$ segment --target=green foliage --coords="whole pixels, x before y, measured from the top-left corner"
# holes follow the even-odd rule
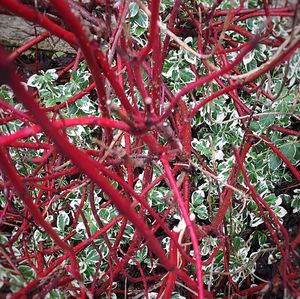
[[[58,85],[56,82],[58,76],[55,69],[50,69],[45,72],[41,70],[41,74],[37,74],[32,76],[28,79],[27,85],[36,88],[39,92],[39,96],[42,103],[45,107],[50,107],[64,102],[80,91],[89,86],[90,73],[87,71],[85,63],[80,63],[79,67],[72,74],[72,79],[68,82],[64,84]],[[91,114],[95,112],[95,106],[87,95],[86,95],[71,105],[70,110],[68,110],[68,114],[74,115],[87,114]]]
[[[140,46],[144,46],[146,42],[144,36],[143,37],[144,34],[147,30],[149,22],[148,17],[144,11],[140,9],[136,3],[132,1],[129,5],[129,14],[128,23],[130,27],[130,30],[133,35],[137,41],[140,45]]]
[[[276,68],[265,78],[258,80],[263,90],[270,91],[275,99],[271,101],[263,95],[253,95],[240,90],[235,91],[246,106],[253,110],[254,115],[242,124],[242,119],[237,114],[232,95],[222,95],[203,107],[191,121],[193,134],[192,139],[192,146],[210,167],[218,173],[218,181],[199,173],[191,177],[191,190],[190,211],[196,215],[196,224],[202,224],[211,221],[219,210],[221,193],[235,162],[232,153],[232,145],[241,145],[245,137],[245,127],[257,135],[266,134],[275,146],[295,165],[299,165],[300,157],[300,141],[294,136],[288,136],[272,130],[269,126],[276,125],[288,129],[291,125],[291,115],[300,113],[299,98],[300,64],[299,51],[291,57],[288,64]],[[226,238],[230,238],[229,270],[235,273],[232,277],[238,285],[242,285],[246,277],[255,271],[255,263],[262,250],[271,247],[271,237],[267,229],[257,230],[263,223],[263,218],[255,201],[249,196],[234,193],[231,206],[225,218]],[[261,197],[268,205],[282,223],[289,207],[294,214],[300,212],[300,190],[296,189],[291,193],[277,195],[276,184],[282,182],[292,182],[292,176],[280,158],[263,141],[258,138],[246,158],[244,163],[250,180]],[[45,218],[63,239],[69,234],[69,227],[76,218],[76,233],[69,238],[70,243],[75,245],[87,239],[101,228],[94,215],[89,201],[84,201],[80,215],[76,213],[81,205],[82,187],[71,191],[67,197],[56,200],[52,205],[53,215],[45,214]],[[51,107],[64,102],[90,85],[90,74],[84,62],[72,73],[70,82],[63,84],[58,83],[58,74],[54,68],[29,77],[26,85],[37,89],[42,107]],[[175,94],[183,87],[197,79],[192,67],[204,76],[208,75],[201,61],[183,48],[170,50],[163,65],[162,78],[167,87]],[[91,284],[98,264],[101,260],[99,278],[109,267],[109,248],[104,238],[100,237],[79,253],[80,272],[86,284]],[[134,38],[142,48],[146,43],[149,23],[148,17],[135,2],[130,2],[127,23]],[[274,54],[274,50],[265,44],[262,44],[247,54],[237,69],[243,73],[253,71]],[[173,197],[168,186],[158,183],[148,194],[147,200],[152,209],[161,215],[168,209]],[[25,263],[18,268],[24,278],[12,274],[9,269],[0,266],[0,288],[5,279],[9,279],[13,291],[17,290],[35,277],[35,273],[31,267]],[[97,114],[97,106],[87,94],[62,110],[63,116],[68,118]],[[72,142],[84,149],[96,147],[91,140],[93,130],[87,126],[77,126],[66,131]],[[111,203],[101,209],[101,203],[110,200],[98,189],[94,193],[95,207],[103,226],[119,215],[116,209]],[[203,84],[183,98],[189,109],[220,88],[217,82],[213,81],[208,84]],[[225,272],[223,248],[220,248],[211,264],[203,268],[205,272],[204,281],[206,285],[213,283],[210,272]],[[24,177],[32,171],[31,158],[39,157],[39,153],[26,153],[26,162],[22,151],[10,149],[11,157],[22,157],[16,166]],[[204,262],[208,260],[219,244],[219,239],[208,235],[201,240],[200,247]],[[143,263],[150,269],[159,266],[155,258],[150,261],[148,247],[138,248],[133,256],[139,263]],[[32,237],[27,243],[29,250],[36,248],[41,241],[51,245],[52,239],[42,231],[35,229]],[[265,23],[264,17],[248,18],[243,26],[247,27],[254,35],[260,32]],[[135,231],[134,227],[128,221],[119,247],[129,246]],[[22,111],[22,106],[15,103],[11,90],[3,85],[0,89],[0,97]],[[5,126],[1,125],[2,133],[7,135],[17,131],[22,127],[23,123],[19,121],[11,121]],[[106,232],[109,242],[113,245],[121,228],[121,221]],[[22,258],[22,242],[16,242],[13,249],[17,258]],[[197,49],[197,39],[190,36],[183,40],[190,47]],[[244,37],[230,30],[228,35],[241,43],[245,41]],[[221,10],[237,5],[238,1],[222,1]],[[165,0],[160,7],[168,17],[167,9],[174,2]],[[55,289],[46,298],[64,298],[60,291]],[[283,17],[277,25],[277,30],[282,33],[287,25]],[[257,8],[261,0],[246,1],[246,7]],[[164,237],[161,241],[163,248],[168,251],[171,238]],[[238,182],[243,189],[248,190],[244,180],[239,175]],[[161,175],[159,167],[154,167],[154,179]],[[4,209],[5,203],[4,196],[0,193],[0,206]],[[141,180],[134,186],[136,193],[141,191]],[[8,242],[6,235],[0,235],[0,244]],[[272,216],[264,209],[264,217],[272,222]],[[246,240],[242,237],[242,233],[250,228],[250,233]],[[233,61],[236,54],[228,53],[227,57],[229,61]],[[156,298],[158,293],[150,292],[148,298]],[[288,66],[287,83],[282,82]],[[178,293],[173,293],[172,298],[184,298]],[[178,217],[178,206],[171,217]],[[252,250],[252,244],[258,244],[259,248]],[[136,265],[134,260],[130,259],[128,265]],[[39,141],[44,141],[45,136],[39,135]],[[62,180],[61,185],[66,185],[68,181]],[[209,6],[216,1],[206,1]],[[137,92],[136,96],[139,102],[140,96]],[[199,163],[194,157],[193,163]],[[144,73],[145,81],[149,79]],[[70,205],[66,209],[66,201]],[[260,118],[255,121],[254,116]]]
[[[201,189],[196,190],[198,191],[194,191],[191,197],[191,211],[195,213],[199,218],[200,219],[204,220],[208,218],[208,214],[207,207],[204,202],[205,194]]]
[[[168,83],[168,85],[173,92],[178,92],[182,87],[191,82],[195,81],[196,77],[194,73],[190,68],[190,64],[197,65],[201,66],[198,60],[198,64],[196,57],[182,48],[178,50],[173,50],[169,51],[167,58],[164,63],[162,75]],[[195,40],[192,39],[192,37],[188,37],[183,41],[192,48],[196,46]]]

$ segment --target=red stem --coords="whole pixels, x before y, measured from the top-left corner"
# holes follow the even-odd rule
[[[234,61],[218,71],[216,71],[207,76],[201,78],[187,85],[179,91],[175,97],[170,104],[168,108],[164,113],[164,114],[160,116],[158,121],[161,121],[169,116],[172,111],[181,97],[190,91],[205,83],[210,82],[214,79],[226,73],[227,73],[240,63],[243,59],[246,54],[255,48],[258,42],[258,37],[255,38],[255,39],[250,42],[248,42],[241,52],[236,58]]]
[[[222,202],[218,212],[213,221],[210,228],[214,231],[216,230],[223,220],[225,216],[227,210],[230,204],[231,199],[233,194],[233,190],[227,187],[225,187],[223,193],[222,191],[221,199],[222,197]],[[237,178],[238,172],[238,164],[236,163],[233,168],[231,172],[228,180],[228,184],[234,186],[236,185]],[[252,145],[250,143],[246,143],[244,147],[242,148],[241,153],[241,159],[245,158]]]
[[[151,11],[151,16],[149,34],[148,41],[146,46],[140,51],[135,55],[141,60],[143,60],[150,51],[152,48],[154,44],[157,31],[158,31],[158,27],[157,22],[159,18],[159,14],[160,0],[152,0],[150,1]]]
[[[164,167],[166,175],[169,181],[170,185],[178,204],[180,208],[181,213],[188,228],[190,233],[190,235],[194,250],[194,254],[196,261],[197,287],[198,285],[198,298],[203,299],[204,297],[203,277],[202,272],[202,265],[201,254],[199,249],[198,242],[196,235],[195,230],[189,216],[186,206],[181,195],[171,171],[169,163],[165,154],[161,155],[161,161]]]
[[[32,47],[33,46],[39,43],[49,37],[49,32],[46,32],[42,33],[36,37],[25,43],[21,46],[15,50],[9,55],[9,59],[12,60],[16,59],[21,54]]]
[[[81,281],[79,270],[79,266],[77,262],[75,254],[72,248],[66,243],[61,239],[49,223],[45,221],[43,216],[33,201],[33,200],[26,189],[19,175],[13,165],[13,163],[8,155],[2,146],[0,148],[0,167],[4,173],[10,180],[13,184],[16,191],[22,201],[24,202],[37,224],[44,228],[49,235],[64,251],[68,253],[71,261],[71,271],[75,279]]]
[[[146,239],[150,248],[157,255],[161,262],[168,270],[173,271],[175,267],[167,258],[160,244],[146,224],[138,217],[135,211],[131,208],[129,203],[111,184],[107,178],[100,174],[94,161],[82,151],[78,149],[67,140],[65,136],[61,134],[53,124],[49,120],[47,116],[32,96],[26,90],[20,82],[20,80],[12,68],[8,63],[8,58],[0,51],[0,68],[7,76],[3,83],[10,85],[18,100],[28,109],[47,135],[52,138],[57,148],[61,153],[70,158],[74,164],[84,173],[88,175],[112,200],[121,214],[123,215],[134,224],[136,228]]]
[[[269,127],[269,129],[283,133],[287,135],[294,135],[300,137],[300,132],[285,128],[280,127],[280,126],[273,125]]]

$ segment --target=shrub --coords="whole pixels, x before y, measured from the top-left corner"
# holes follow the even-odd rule
[[[41,26],[50,33],[66,41],[78,52],[70,64],[62,63],[61,69],[47,68],[27,78],[17,74],[11,60],[41,42],[39,36],[8,55],[0,51],[0,101],[1,121],[0,150],[1,187],[0,202],[1,254],[0,285],[2,293],[13,293],[13,298],[27,297],[38,298],[90,297],[171,298],[202,298],[278,296],[300,297],[298,261],[300,237],[298,220],[300,205],[299,81],[300,77],[299,56],[300,34],[298,5],[293,2],[241,1],[172,2],[168,0],[145,2],[88,1],[84,4],[73,1],[25,1],[26,5],[13,0],[0,2],[3,9]]]

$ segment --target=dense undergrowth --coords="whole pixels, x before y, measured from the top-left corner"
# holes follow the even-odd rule
[[[299,4],[295,1],[226,1],[126,1],[91,0],[81,4],[73,0],[31,1],[0,0],[0,7],[4,12],[19,16],[44,28],[45,32],[16,49],[1,49],[0,54],[0,191],[0,292],[18,298],[175,298],[297,298],[300,294],[299,242],[300,182],[300,103],[300,45]],[[77,55],[39,52],[38,43],[50,35],[56,35],[71,45]],[[26,62],[34,65],[38,73],[24,72]]]

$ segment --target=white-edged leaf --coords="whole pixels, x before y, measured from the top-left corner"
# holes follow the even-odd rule
[[[129,17],[134,17],[138,14],[139,10],[139,9],[138,5],[134,2],[131,2],[129,5]]]
[[[41,86],[40,80],[38,80],[39,78],[40,77],[36,74],[35,74],[30,77],[29,78],[27,82],[27,85],[33,87],[40,88]]]
[[[194,209],[194,211],[200,219],[205,220],[208,218],[208,214],[207,207],[204,205],[200,205],[195,208],[197,209]]]
[[[80,272],[81,274],[85,272],[87,268],[87,264],[83,261],[81,261],[79,262]]]
[[[243,63],[246,65],[250,63],[254,58],[255,54],[255,51],[251,51],[245,55],[243,59]]]
[[[98,262],[99,260],[99,256],[98,252],[94,249],[90,249],[92,250],[89,250],[87,255],[86,256],[86,263],[89,264],[93,265],[94,264]]]
[[[139,10],[137,17],[135,20],[135,21],[138,25],[140,27],[145,29],[148,28],[148,16],[141,10]]]
[[[260,217],[259,217],[252,213],[250,213],[250,226],[252,227],[256,227],[263,223],[263,219]]]
[[[277,217],[280,218],[284,217],[287,213],[287,211],[281,206],[273,206],[272,208]]]
[[[58,215],[57,222],[57,227],[59,230],[60,231],[64,231],[65,227],[70,224],[70,219],[68,215],[65,211],[63,211]]]
[[[139,263],[140,263],[147,257],[148,253],[148,248],[146,245],[145,247],[138,251],[136,255],[136,258]]]

